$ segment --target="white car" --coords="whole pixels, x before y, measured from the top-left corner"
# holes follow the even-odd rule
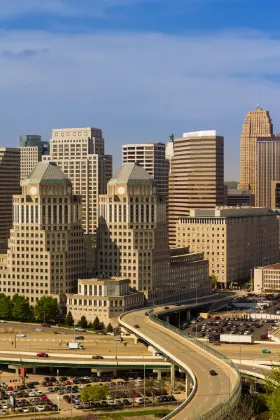
[[[23,337],[25,337],[27,336],[23,333],[20,333],[15,336],[21,338]]]
[[[9,414],[7,410],[1,410],[1,416],[5,416]]]
[[[40,390],[36,390],[34,391],[36,394],[36,396],[41,396],[45,394]]]
[[[1,404],[3,409],[8,409],[9,407],[7,403],[6,402]]]
[[[37,395],[34,391],[30,391],[28,394],[29,397],[36,397]]]
[[[38,412],[42,412],[45,411],[45,407],[41,405],[37,406],[36,405],[36,409]]]
[[[22,409],[23,413],[29,413],[29,409],[27,407],[23,407]]]
[[[85,332],[85,329],[78,327],[79,328],[75,328],[75,331],[81,332]]]
[[[5,320],[0,320],[0,323],[7,323],[7,321]]]
[[[40,328],[36,328],[36,331],[42,331],[42,329]]]
[[[112,405],[111,406],[115,404],[114,400],[109,400],[108,403],[108,405]]]

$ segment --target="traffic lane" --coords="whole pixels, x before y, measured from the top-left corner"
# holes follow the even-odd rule
[[[208,360],[199,350],[194,350],[194,347],[190,347],[185,340],[170,331],[165,329],[162,331],[160,326],[151,322],[148,317],[142,316],[140,319],[140,312],[129,314],[123,320],[133,326],[137,323],[141,322],[141,331],[153,340],[156,331],[156,342],[188,366],[192,370],[196,377],[198,382],[198,387],[196,395],[186,408],[181,411],[176,418],[181,419],[187,419],[186,415],[193,416],[207,412],[218,403],[223,400],[228,392],[226,389],[226,383],[229,383],[228,376],[225,370],[219,368],[220,372],[217,378],[209,375],[209,370],[218,368],[216,363],[212,359]],[[188,347],[189,351],[185,352]]]
[[[195,415],[201,414],[209,410],[209,404],[215,406],[226,397],[223,395],[229,391],[225,389],[228,382],[227,375],[223,370],[218,376],[220,377],[213,377],[209,375],[209,370],[216,368],[218,374],[218,368],[216,364],[211,362],[200,353],[195,351],[193,347],[186,353],[186,342],[180,336],[178,340],[175,334],[175,337],[169,338],[172,347],[170,352],[188,365],[195,375],[198,382],[198,390],[196,395],[192,401],[188,405],[186,409],[182,411],[182,414],[178,414],[178,419],[180,418],[185,419],[186,414],[185,410],[190,412],[190,418]],[[145,326],[145,332],[149,330],[149,334],[154,334],[154,324],[149,321],[149,327]],[[165,331],[162,343],[158,341],[159,337],[157,333],[157,341],[161,346],[166,348],[166,342]],[[200,378],[204,378],[203,382]]]
[[[209,344],[208,343],[209,347],[213,347],[223,354],[232,359],[250,359],[270,361],[271,360],[279,360],[280,345],[275,344],[270,346],[266,346],[262,344],[245,345],[233,344],[226,344],[215,346],[213,344]],[[262,353],[262,350],[268,348],[271,352],[270,354],[266,354]]]

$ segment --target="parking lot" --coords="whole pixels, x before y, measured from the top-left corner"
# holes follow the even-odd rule
[[[240,335],[238,336],[247,335],[252,335],[255,342],[256,341],[269,341],[264,338],[268,329],[280,326],[272,320],[254,320],[251,318],[248,319],[242,316],[234,315],[236,316],[223,318],[222,320],[220,315],[215,315],[214,319],[200,320],[191,320],[190,323],[183,323],[182,329],[197,338],[209,339],[214,335],[225,334]]]
[[[25,384],[14,383],[15,379],[7,379],[13,376],[3,373],[1,375],[1,389],[0,416],[6,416],[13,413],[19,414],[38,412],[52,412],[59,411],[67,414],[67,412],[77,414],[84,410],[92,410],[98,412],[126,409],[136,407],[177,404],[185,398],[183,379],[177,379],[175,388],[171,390],[170,383],[167,379],[157,380],[152,372],[147,371],[144,382],[143,372],[131,373],[121,371],[118,378],[116,378],[108,372],[100,377],[93,373],[88,375],[78,376],[53,376],[31,375],[28,377]],[[109,392],[106,400],[97,401],[93,403],[81,401],[80,391],[84,387],[93,385],[103,384],[107,386]],[[12,407],[13,399],[15,407]],[[6,375],[6,382],[3,381]]]

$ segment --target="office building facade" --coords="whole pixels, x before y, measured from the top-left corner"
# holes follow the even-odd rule
[[[257,138],[262,137],[269,137],[273,136],[273,125],[268,111],[263,110],[258,106],[255,111],[250,111],[245,118],[242,129],[242,133],[240,139],[240,180],[239,189],[249,189],[253,195],[256,195],[257,175],[257,153],[256,148]]]
[[[173,156],[170,161],[169,185],[168,198],[168,216],[169,242],[170,246],[174,247],[176,243],[176,225],[179,219],[188,215],[190,210],[194,208],[209,208],[224,204],[224,138],[217,135],[215,130],[210,131],[202,131],[190,133],[185,133],[182,138],[175,138],[173,144]]]
[[[194,287],[189,285],[197,284],[199,296],[210,293],[210,286],[208,272],[208,264],[201,254],[191,254],[188,249],[184,248],[170,252],[168,244],[168,235],[166,213],[166,204],[165,197],[157,192],[155,182],[142,166],[132,163],[126,163],[113,177],[108,184],[107,195],[100,195],[100,216],[97,240],[98,259],[97,257],[98,275],[104,273],[109,276],[121,276],[129,279],[131,288],[144,293],[147,300],[151,302],[162,303],[174,300],[181,300],[187,295],[192,297],[195,293]]]
[[[6,256],[1,254],[0,285],[0,292],[12,297],[16,293],[27,297],[33,306],[40,297],[51,294],[58,296],[62,294],[76,291],[77,280],[84,275],[85,257],[83,231],[81,221],[81,200],[79,196],[73,195],[72,184],[66,176],[55,164],[39,163],[27,179],[21,182],[22,194],[14,196],[13,205],[13,212],[14,218]]]
[[[107,326],[110,322],[114,327],[118,327],[118,319],[121,314],[126,311],[142,307],[144,303],[144,295],[141,293],[131,289],[129,279],[118,277],[107,277],[103,275],[98,278],[93,278],[84,280],[80,279],[78,282],[78,292],[75,294],[67,294],[67,312],[70,311],[76,324],[80,320],[82,316],[85,316],[88,322],[93,322],[96,317]]]
[[[122,163],[136,163],[142,166],[151,176],[155,181],[155,186],[156,184],[158,194],[162,194],[167,196],[168,192],[168,183],[169,163],[165,156],[165,151],[166,145],[163,143],[145,143],[141,144],[127,144],[122,146]]]
[[[20,138],[20,180],[26,179],[37,165],[38,163],[42,161],[42,157],[49,154],[49,142],[42,141],[41,136],[35,135],[21,135]]]
[[[21,189],[20,186],[20,150],[16,148],[0,148],[0,249],[7,249],[8,240],[10,235],[10,229],[12,228],[13,220],[13,194],[20,194]]]
[[[86,128],[58,129],[52,130],[52,138],[50,142],[50,159],[56,163],[72,182],[73,190],[74,194],[80,195],[82,199],[82,217],[83,227],[86,234],[95,234],[98,221],[98,195],[106,192],[106,185],[112,175],[112,155],[104,155],[104,140],[102,136],[102,130],[88,127]]]
[[[280,263],[279,263],[261,267],[256,267],[254,270],[254,293],[279,293],[280,289]]]
[[[227,191],[226,198],[227,206],[232,207],[254,206],[254,197],[249,190],[228,189]]]
[[[268,209],[264,208],[246,207],[235,208],[229,207],[223,207],[214,209],[198,209],[190,211],[190,216],[181,219],[177,225],[177,247],[188,246],[194,252],[203,252],[205,258],[209,260],[209,275],[215,275],[218,280],[218,284],[222,287],[228,287],[231,282],[238,282],[249,278],[251,270],[258,265],[265,265],[277,262],[279,259],[279,226],[276,214],[270,213]]]
[[[280,179],[280,137],[270,137],[268,138],[258,138],[256,143],[257,151],[257,173],[256,180],[257,178],[256,193],[256,205],[260,207],[264,207],[273,208],[272,205],[274,205],[273,201],[272,190],[272,182]]]

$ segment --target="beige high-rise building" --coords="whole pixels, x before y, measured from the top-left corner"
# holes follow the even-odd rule
[[[215,130],[209,131],[202,131],[185,133],[182,138],[175,138],[173,146],[173,151],[169,143],[168,145],[170,150],[172,150],[170,164],[168,203],[168,214],[169,242],[170,246],[174,247],[176,243],[176,225],[180,218],[187,216],[192,208],[209,208],[224,204],[224,138],[221,136],[217,136]]]
[[[73,190],[74,194],[81,195],[82,199],[82,207],[83,227],[86,234],[95,234],[98,221],[98,195],[106,192],[106,185],[112,175],[112,155],[104,155],[104,140],[102,136],[102,130],[88,127],[86,128],[56,129],[52,130],[52,138],[50,142],[50,159],[56,163],[72,182]]]
[[[165,197],[157,192],[155,182],[142,166],[132,163],[125,163],[108,184],[107,195],[100,195],[100,218],[97,239],[98,259],[98,274],[104,274],[108,276],[121,276],[129,279],[131,287],[144,293],[148,300],[158,302],[168,302],[185,299],[195,295],[195,287],[197,287],[199,297],[211,293],[208,271],[208,265],[202,254],[189,253],[187,248],[177,249],[170,252],[168,244],[168,235],[166,213],[166,204]]]
[[[43,156],[47,156],[49,153],[49,143],[45,141],[42,141],[41,136],[35,135],[21,135],[20,138],[20,179],[22,180],[26,179],[37,165],[41,161]]]
[[[165,156],[165,152],[166,146],[164,143],[144,143],[142,144],[127,144],[122,146],[122,163],[137,163],[143,167],[151,176],[155,181],[157,189],[158,194],[162,194],[167,196],[168,192],[168,183],[169,163]]]
[[[209,260],[209,275],[214,274],[217,278],[220,285],[226,287],[232,282],[248,279],[250,276],[250,270],[259,265],[265,265],[274,263],[279,261],[279,226],[276,214],[270,213],[267,208],[247,207],[234,208],[232,207],[218,207],[215,209],[202,209],[190,210],[190,217],[182,218],[177,225],[177,247],[189,246],[192,252],[204,252],[204,257]]]
[[[256,163],[257,158],[256,147],[257,137],[271,137],[273,134],[273,125],[268,111],[264,111],[258,106],[256,110],[248,112],[243,124],[241,137],[240,140],[240,180],[239,189],[250,189],[251,193],[255,195],[256,193],[256,184],[257,180]]]
[[[272,182],[280,179],[280,137],[271,137],[267,138],[258,138],[256,144],[257,158],[257,162],[256,166],[257,170],[256,195],[256,206],[260,207],[264,207],[273,208],[275,198],[271,193],[272,191]]]
[[[0,249],[6,249],[7,247],[9,237],[13,222],[13,194],[19,194],[21,190],[20,185],[20,150],[16,148],[0,148]]]
[[[0,283],[0,292],[12,297],[16,293],[26,296],[32,305],[42,296],[52,294],[57,295],[77,291],[77,280],[84,275],[85,259],[84,240],[81,219],[81,200],[79,196],[73,195],[72,184],[63,172],[53,163],[39,163],[27,179],[21,181],[22,195],[14,195],[13,206],[14,222],[11,230],[7,255],[1,254]]]

